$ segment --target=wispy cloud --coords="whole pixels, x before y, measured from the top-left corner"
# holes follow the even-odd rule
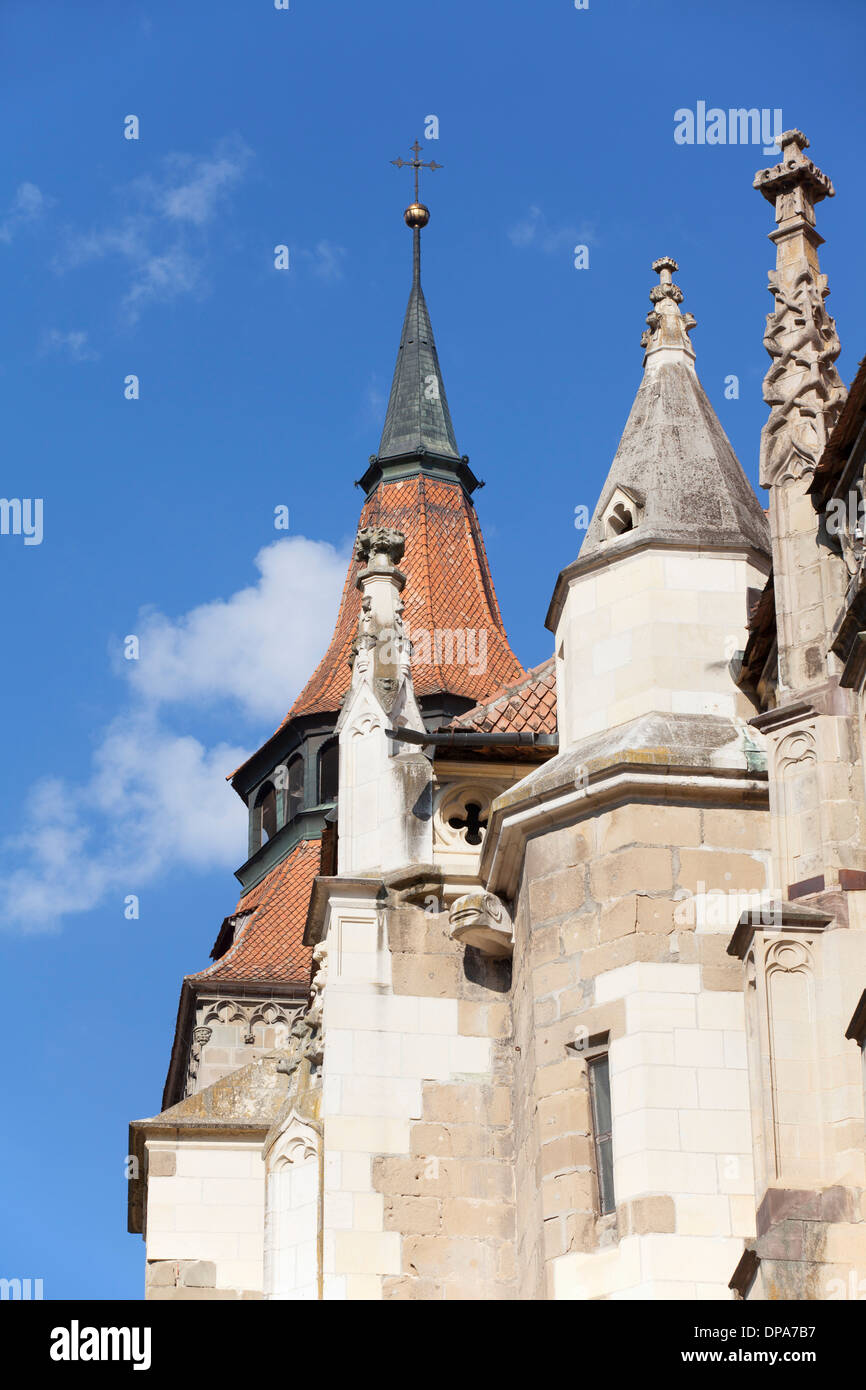
[[[227,598],[203,604],[174,620],[154,610],[143,611],[133,626],[140,643],[140,660],[117,663],[124,688],[120,711],[99,736],[89,778],[76,786],[54,776],[38,781],[24,798],[23,828],[3,846],[0,867],[0,926],[26,932],[55,929],[67,915],[89,911],[115,895],[120,913],[123,898],[179,868],[198,872],[233,867],[244,852],[245,810],[224,779],[252,750],[225,739],[208,748],[184,729],[199,722],[205,710],[232,728],[240,719],[277,723],[321,652],[343,584],[348,556],[327,544],[299,537],[277,541],[257,555],[258,581]]]
[[[0,242],[9,243],[21,228],[36,221],[53,205],[55,200],[44,194],[33,182],[23,182],[18,188],[0,223]]]
[[[119,191],[125,209],[114,222],[69,234],[53,266],[60,273],[110,257],[118,258],[127,265],[129,280],[121,301],[122,310],[133,323],[150,304],[171,302],[184,295],[203,295],[207,289],[207,246],[201,234],[215,218],[247,173],[253,157],[247,145],[237,137],[221,141],[210,155],[173,154],[163,160],[157,173],[141,176]]]
[[[42,351],[46,353],[56,352],[68,356],[73,362],[82,362],[96,360],[99,355],[89,346],[88,333],[84,331],[74,331],[63,332],[53,327],[44,334],[42,344]]]
[[[552,225],[541,208],[531,205],[525,217],[508,229],[508,237],[514,246],[521,249],[532,248],[553,255],[571,249],[578,244],[590,244],[596,239],[594,225],[586,222],[580,224]]]
[[[303,263],[307,265],[313,274],[324,281],[334,282],[343,278],[343,263],[347,254],[346,248],[324,239],[317,242],[312,250],[302,249],[297,253]]]
[[[221,204],[242,180],[250,162],[252,151],[238,138],[222,142],[211,156],[197,159],[187,154],[174,154],[165,159],[160,177],[143,176],[132,185],[146,203],[170,221],[202,226],[212,220]]]

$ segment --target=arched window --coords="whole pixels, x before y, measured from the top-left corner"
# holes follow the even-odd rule
[[[260,789],[256,797],[253,813],[254,835],[257,848],[272,838],[276,832],[276,793],[272,782],[265,782]]]
[[[302,756],[297,756],[288,764],[288,782],[287,821],[291,821],[304,807],[304,766]]]
[[[319,753],[318,762],[318,800],[320,804],[333,802],[337,800],[339,781],[339,745],[337,739],[323,746]]]
[[[634,519],[632,511],[622,502],[617,502],[608,518],[608,527],[610,536],[618,536],[634,528]]]

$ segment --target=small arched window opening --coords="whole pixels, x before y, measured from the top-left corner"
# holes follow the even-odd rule
[[[277,828],[276,793],[272,782],[266,782],[260,789],[255,800],[253,813],[255,838],[257,846],[261,846],[273,837]]]
[[[318,761],[318,799],[320,805],[337,801],[339,782],[339,743],[335,740],[320,749]]]
[[[608,518],[607,526],[609,535],[615,537],[623,534],[634,528],[634,518],[632,510],[623,502],[618,502],[613,508]]]
[[[297,756],[288,764],[287,815],[287,821],[291,821],[304,807],[304,766],[302,756]]]

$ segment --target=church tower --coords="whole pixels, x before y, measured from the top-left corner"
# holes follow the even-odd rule
[[[360,527],[330,646],[277,731],[231,778],[251,817],[239,904],[220,929],[210,968],[185,978],[162,1113],[131,1125],[130,1227],[146,1238],[148,1298],[507,1300],[859,1298],[866,1287],[864,1125],[866,1031],[864,703],[866,699],[866,372],[861,368],[848,401],[834,365],[839,348],[818,263],[814,205],[833,191],[795,130],[781,136],[782,161],[755,179],[776,217],[762,472],[770,493],[769,524],[701,384],[674,259],[655,261],[640,384],[578,556],[558,576],[547,617],[554,653],[537,669],[523,670],[504,633],[472,498],[478,482],[458,448],[421,283],[420,145],[414,146],[415,199],[404,215],[412,236],[412,280],[383,435],[364,475]]]
[[[480,485],[457,444],[421,278],[421,234],[431,215],[417,197],[420,145],[409,164],[416,174],[416,197],[404,215],[412,237],[411,284],[382,437],[359,483],[364,493],[357,550],[350,563],[333,635],[324,656],[275,732],[230,778],[249,812],[248,854],[237,873],[242,895],[218,931],[210,967],[184,978],[161,1115],[133,1124],[131,1149],[141,1173],[130,1185],[130,1228],[147,1235],[149,1296],[184,1297],[186,1270],[204,1261],[216,1287],[258,1297],[262,1287],[262,1236],[220,1229],[217,1211],[205,1215],[217,1225],[201,1238],[175,1230],[168,1197],[179,1175],[198,1177],[194,1148],[178,1152],[172,1135],[227,1137],[205,1164],[220,1163],[227,1179],[235,1175],[248,1194],[261,1184],[261,1145],[274,1116],[269,1108],[285,1091],[286,1075],[277,1071],[278,1054],[293,1038],[310,1001],[311,948],[303,936],[316,880],[357,864],[382,869],[381,853],[367,863],[365,845],[385,846],[380,818],[389,803],[384,786],[373,810],[370,784],[360,785],[353,812],[348,793],[337,808],[346,702],[374,698],[399,722],[411,722],[416,736],[472,713],[500,690],[532,682],[508,643],[472,495]],[[417,844],[432,859],[432,791],[429,761],[418,746],[401,745],[401,764],[411,782],[413,767],[423,775],[408,806],[420,801]],[[453,787],[447,809],[451,819],[482,814],[495,789],[463,795],[463,784]],[[377,657],[369,684],[359,677],[368,667],[365,634],[372,621],[383,644],[397,652],[388,670]],[[363,783],[364,769],[353,752],[342,753],[344,779],[349,765]],[[448,830],[458,864],[467,858],[460,831]],[[399,798],[391,802],[395,835],[406,807]],[[252,1107],[236,1079],[242,1073],[258,1097]],[[543,683],[536,703],[551,711],[550,683]],[[407,671],[411,653],[411,679],[400,688],[401,672]],[[414,856],[405,844],[403,864]]]

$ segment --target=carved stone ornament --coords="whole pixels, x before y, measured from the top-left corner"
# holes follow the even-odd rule
[[[374,567],[376,557],[384,557],[389,564],[396,566],[403,556],[405,548],[405,536],[398,530],[382,526],[361,528],[357,534],[355,555],[355,559]]]
[[[453,939],[476,948],[486,955],[497,957],[511,956],[513,949],[513,929],[510,916],[500,899],[491,893],[480,891],[462,896],[455,900],[449,912],[450,934]]]
[[[304,1061],[308,1062],[311,1069],[319,1066],[323,1059],[323,1049],[321,1019],[310,1016],[312,1011],[308,1010],[305,1014],[297,1016],[292,1026],[287,1045],[288,1056],[278,1060],[276,1070],[291,1077]]]
[[[834,365],[841,349],[834,322],[823,304],[829,292],[826,276],[819,271],[817,249],[822,240],[815,229],[814,204],[835,194],[830,180],[802,152],[810,144],[801,131],[791,130],[779,136],[783,159],[778,164],[755,175],[754,187],[775,206],[776,228],[770,237],[777,247],[776,268],[769,274],[769,287],[774,299],[773,311],[767,318],[764,345],[773,362],[764,379],[764,399],[772,410],[762,433],[760,481],[765,488],[813,473],[848,394]]]
[[[267,1168],[272,1172],[302,1163],[307,1159],[316,1156],[318,1152],[318,1135],[316,1129],[301,1116],[296,1110],[292,1110],[281,1133],[272,1146],[267,1156]]]
[[[462,780],[440,786],[435,793],[434,840],[436,848],[452,852],[456,851],[477,855],[487,828],[491,803],[505,789],[502,784],[479,780],[469,781]]]
[[[689,313],[681,314],[678,306],[683,302],[682,290],[672,282],[672,271],[678,270],[678,264],[672,257],[661,257],[654,262],[652,268],[660,277],[659,284],[652,288],[649,296],[654,307],[646,317],[647,328],[642,334],[641,343],[647,354],[661,348],[684,349],[689,358],[694,358],[694,352],[689,339],[689,334],[696,325],[696,319]]]
[[[311,982],[311,1002],[306,1016],[310,1024],[321,1030],[324,1005],[324,991],[327,980],[328,947],[326,941],[317,944],[313,952],[313,960],[317,967],[316,971]]]

